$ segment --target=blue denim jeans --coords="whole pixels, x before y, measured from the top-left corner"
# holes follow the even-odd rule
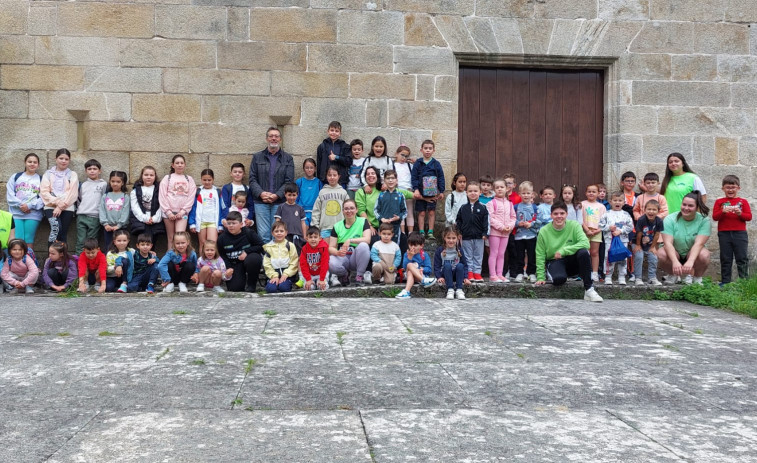
[[[256,226],[259,234],[264,243],[268,243],[272,240],[271,227],[275,220],[274,217],[278,208],[278,204],[259,203],[255,202],[254,206]]]
[[[466,276],[464,272],[464,267],[462,263],[458,263],[453,269],[450,263],[446,262],[443,266],[442,270],[442,274],[445,280],[446,288],[449,289],[462,289],[464,280]]]
[[[141,275],[134,274],[131,281],[127,285],[129,292],[138,292],[146,290],[148,283],[156,284],[158,275],[158,266],[157,262],[147,267],[147,269]]]
[[[642,268],[645,257],[648,265],[648,277],[650,280],[656,278],[657,273],[658,257],[651,250],[645,251],[640,249],[634,253],[634,274],[636,279],[638,280],[642,278]]]

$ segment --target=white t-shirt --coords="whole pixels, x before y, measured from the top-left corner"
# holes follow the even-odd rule
[[[410,191],[412,191],[411,170],[412,166],[409,162],[401,163],[395,162],[395,171],[397,172],[398,184],[398,188]]]
[[[200,191],[203,206],[202,211],[202,216],[200,219],[200,223],[208,222],[211,223],[215,223],[217,219],[218,213],[217,209],[219,203],[217,190],[214,188],[208,189],[202,188]]]

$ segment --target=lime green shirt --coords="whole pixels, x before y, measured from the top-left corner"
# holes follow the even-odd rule
[[[671,177],[664,195],[667,202],[669,215],[679,211],[682,201],[686,194],[691,193],[694,189],[694,182],[697,177],[694,173],[686,172],[680,175]]]
[[[355,199],[358,216],[359,216],[363,213],[367,213],[367,218],[370,224],[375,228],[379,228],[379,224],[374,214],[374,207],[380,193],[380,191],[375,188],[372,189],[372,193],[368,196],[365,192],[362,188],[356,192]]]
[[[536,250],[536,255],[537,277],[539,281],[545,281],[545,264],[547,260],[552,260],[558,251],[563,258],[574,254],[581,249],[589,249],[590,245],[588,239],[583,231],[581,224],[575,221],[567,220],[564,227],[560,230],[555,229],[551,222],[540,229],[537,237]]]

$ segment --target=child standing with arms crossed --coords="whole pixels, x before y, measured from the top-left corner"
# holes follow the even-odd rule
[[[490,251],[488,265],[489,265],[490,281],[508,283],[509,279],[503,275],[505,259],[505,255],[511,231],[515,224],[516,218],[514,208],[508,197],[508,189],[504,179],[496,179],[493,184],[495,193],[495,197],[486,205],[489,215],[489,235]]]
[[[468,279],[479,284],[484,281],[481,274],[484,249],[484,240],[489,233],[489,214],[487,208],[478,201],[480,194],[480,188],[478,182],[472,181],[466,187],[467,203],[459,208],[456,219],[457,228],[461,234],[463,253],[469,265]]]
[[[625,247],[628,247],[629,239],[629,235],[634,229],[633,219],[627,211],[623,210],[624,202],[624,194],[621,192],[613,192],[610,199],[612,209],[604,214],[601,218],[599,224],[599,228],[604,234],[605,250],[605,285],[612,285],[612,276],[617,265],[618,269],[618,285],[626,285],[627,263],[627,258],[620,261],[610,263],[608,259],[608,254],[611,247],[611,243],[614,237],[619,236]]]
[[[471,281],[465,275],[469,273],[466,259],[458,244],[458,230],[454,227],[446,227],[442,235],[444,246],[438,246],[434,258],[434,273],[439,284],[446,286],[447,290],[446,299],[453,299],[464,300],[466,299],[463,289],[463,284],[470,285]]]
[[[731,282],[732,264],[735,256],[738,275],[742,279],[748,278],[748,267],[749,263],[748,252],[748,235],[746,229],[746,223],[752,219],[752,214],[748,201],[739,197],[740,181],[736,175],[726,175],[722,182],[722,187],[725,197],[716,200],[713,212],[713,219],[718,222],[718,237],[720,249],[721,271],[721,284],[727,284]]]
[[[581,202],[582,216],[582,227],[590,243],[590,252],[592,267],[591,277],[594,282],[598,282],[599,250],[600,244],[602,240],[602,235],[599,226],[600,221],[606,212],[606,208],[602,204],[597,201],[599,190],[597,184],[587,185],[585,193],[587,199]]]
[[[433,156],[435,152],[435,145],[433,141],[427,139],[422,142],[421,151],[424,159],[415,162],[411,175],[411,180],[416,209],[418,213],[418,231],[426,236],[433,237],[433,229],[435,221],[436,201],[444,199],[445,179],[443,170],[441,165]],[[428,213],[428,231],[425,227],[425,218]]]

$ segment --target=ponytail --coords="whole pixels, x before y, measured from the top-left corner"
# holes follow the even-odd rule
[[[704,203],[701,192],[699,190],[695,190],[689,193],[683,197],[685,198],[690,198],[694,200],[696,204],[697,210],[699,212],[705,217],[707,217],[710,211],[709,207]],[[680,219],[680,213],[678,217]]]

